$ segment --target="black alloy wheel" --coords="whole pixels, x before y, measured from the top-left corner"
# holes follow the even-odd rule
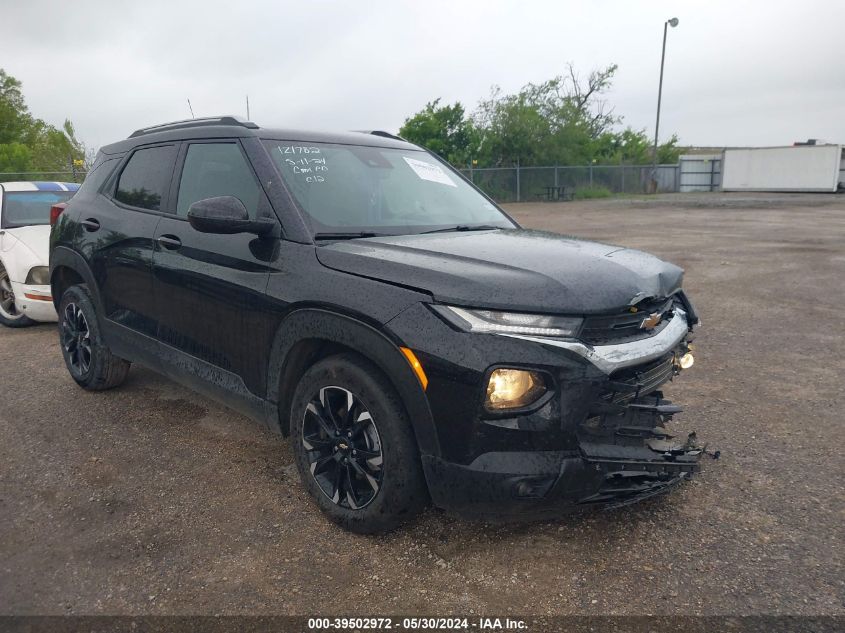
[[[86,375],[90,368],[92,358],[91,335],[87,320],[83,312],[76,303],[70,302],[65,305],[60,326],[61,343],[64,349],[72,373],[77,377],[82,377]]]
[[[306,451],[310,472],[323,494],[335,504],[343,508],[358,510],[367,506],[375,499],[381,488],[383,476],[383,459],[381,438],[372,415],[364,403],[350,391],[338,386],[327,386],[322,388],[313,397],[306,407],[302,424],[302,445]]]
[[[411,421],[400,397],[386,375],[368,359],[353,352],[346,352],[318,360],[304,372],[293,393],[289,415],[292,446],[297,469],[305,488],[321,511],[333,521],[347,530],[364,534],[386,533],[419,514],[428,502],[428,492]]]
[[[110,349],[103,339],[96,310],[86,285],[81,284],[72,286],[64,291],[58,309],[58,330],[60,346],[65,363],[72,378],[83,388],[95,391],[112,388],[124,382],[130,368],[129,362],[111,353]]]

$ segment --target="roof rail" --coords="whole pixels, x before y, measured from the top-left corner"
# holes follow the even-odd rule
[[[379,130],[374,130],[369,133],[372,135],[388,138],[396,140],[405,141],[405,139],[398,135],[395,135],[385,131]]]
[[[355,130],[355,132],[372,135],[388,138],[401,141],[407,142],[406,139],[388,132],[380,130]]]
[[[226,116],[209,117],[190,119],[161,124],[139,129],[132,133],[128,138],[133,138],[157,132],[167,131],[188,128],[216,125],[233,125],[251,129],[258,129],[259,125],[234,115],[224,115]]]

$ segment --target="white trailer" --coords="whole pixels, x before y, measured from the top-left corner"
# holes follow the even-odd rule
[[[679,192],[714,191],[720,190],[721,174],[721,167],[722,153],[716,154],[688,154],[679,156]]]
[[[771,191],[794,192],[836,192],[842,179],[841,170],[845,169],[842,145],[805,145],[781,147],[730,149],[724,151],[721,168],[722,174],[722,190],[727,191]]]

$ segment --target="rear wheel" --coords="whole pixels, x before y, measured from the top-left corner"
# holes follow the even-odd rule
[[[119,385],[126,379],[130,366],[129,362],[112,354],[103,340],[95,309],[85,285],[76,285],[67,289],[62,296],[58,315],[59,319],[59,335],[62,352],[68,371],[78,384],[87,390],[105,390]]]
[[[31,325],[35,322],[28,317],[21,311],[17,307],[14,293],[8,273],[4,267],[0,264],[0,324],[9,327],[23,327]]]
[[[299,472],[305,486],[323,512],[336,523],[349,530],[361,533],[376,533],[388,531],[421,511],[427,502],[427,495],[418,452],[409,419],[395,390],[381,372],[365,359],[351,354],[344,354],[319,361],[304,374],[295,392],[291,414],[291,439]]]

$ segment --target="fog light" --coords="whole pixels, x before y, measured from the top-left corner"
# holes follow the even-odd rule
[[[491,373],[487,388],[486,406],[490,409],[498,410],[524,407],[537,400],[546,390],[544,380],[538,372],[515,369],[496,369]]]
[[[513,496],[517,498],[542,498],[549,492],[556,478],[554,477],[543,477],[539,478],[526,478],[517,480],[513,488]]]
[[[688,369],[692,367],[694,363],[694,357],[692,353],[688,352],[679,358],[678,364],[681,369]]]

